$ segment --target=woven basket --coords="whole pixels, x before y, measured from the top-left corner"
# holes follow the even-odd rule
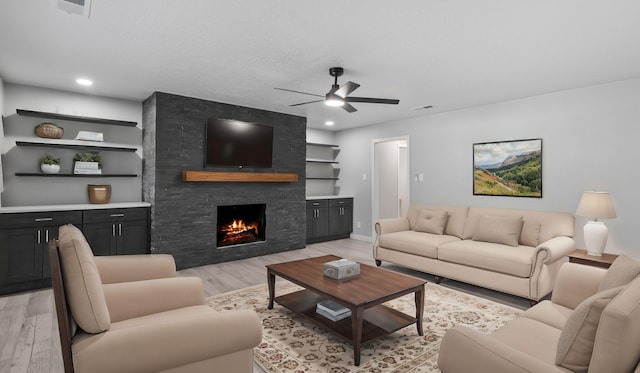
[[[63,128],[56,125],[52,123],[42,123],[37,125],[34,130],[37,136],[43,138],[47,138],[58,139],[62,138],[64,132]]]
[[[99,185],[87,184],[90,203],[95,204],[104,204],[109,202],[111,195],[111,185]]]

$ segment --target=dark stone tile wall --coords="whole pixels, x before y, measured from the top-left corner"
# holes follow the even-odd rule
[[[245,258],[305,247],[306,226],[305,221],[305,182],[306,118],[158,92],[156,92],[143,103],[143,200],[151,203],[151,253],[164,253],[173,255],[179,269]],[[298,173],[300,181],[292,183],[182,182],[182,170],[203,170],[205,126],[208,118],[233,119],[272,126],[274,130],[273,166],[268,172]],[[216,248],[216,231],[217,205],[252,204],[266,203],[266,241],[242,245]],[[207,168],[208,171],[235,171],[227,168]],[[237,172],[266,172],[262,170],[245,169]]]

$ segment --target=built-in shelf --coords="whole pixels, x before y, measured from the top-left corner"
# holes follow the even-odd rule
[[[16,140],[16,145],[19,146],[46,147],[61,148],[81,150],[100,151],[111,151],[134,152],[137,150],[135,147],[123,146],[119,144],[99,143],[91,142],[90,144],[75,140],[56,140],[38,139],[28,141]]]
[[[99,178],[110,177],[137,177],[137,174],[71,174],[63,173],[51,174],[41,173],[37,173],[16,172],[14,176],[40,177],[80,177],[84,178],[91,177],[95,178],[95,177]]]
[[[196,182],[298,182],[298,173],[270,173],[248,172],[222,172],[200,171],[183,171],[183,181]]]
[[[339,146],[337,145],[332,144],[316,143],[307,142],[306,144],[309,145],[322,147],[335,148],[339,148]]]
[[[332,178],[326,177],[307,177],[306,180],[339,180],[339,178],[335,177],[330,177]]]
[[[125,121],[109,119],[90,117],[62,114],[45,112],[17,109],[16,112],[18,115],[25,116],[36,117],[48,119],[52,119],[72,121],[76,121],[88,123],[93,123],[107,125],[114,125],[134,127],[137,126],[137,122]]]
[[[309,158],[305,160],[307,161],[305,162],[312,163],[322,163],[335,164],[339,164],[339,162],[334,160],[317,159],[313,159]]]

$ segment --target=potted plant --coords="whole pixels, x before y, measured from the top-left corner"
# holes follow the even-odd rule
[[[40,166],[42,173],[53,174],[59,173],[60,169],[60,165],[61,161],[60,158],[54,156],[48,153],[46,156],[40,159]]]
[[[74,174],[101,174],[101,156],[96,152],[84,152],[86,153],[79,154],[77,153],[74,158]]]

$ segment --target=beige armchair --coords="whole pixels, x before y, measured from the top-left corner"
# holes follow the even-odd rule
[[[484,334],[462,325],[457,325],[447,331],[441,345],[438,362],[443,373],[470,372],[509,372],[538,372],[543,373],[556,372],[626,373],[640,370],[640,263],[623,255],[616,260],[608,271],[603,269],[567,262],[560,268],[551,299],[539,303],[490,335]]]
[[[168,255],[121,256],[113,257],[94,257],[81,231],[72,225],[60,226],[58,243],[52,240],[49,244],[54,294],[65,372],[173,372],[253,372],[253,348],[260,343],[262,335],[261,323],[256,313],[249,310],[216,312],[204,303],[202,284],[199,278],[176,277],[174,258]]]

